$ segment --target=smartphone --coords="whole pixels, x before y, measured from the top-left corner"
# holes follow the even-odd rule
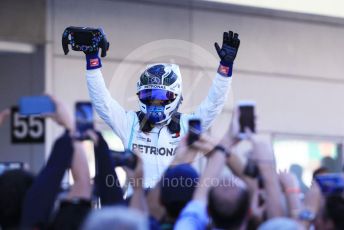
[[[252,178],[257,178],[260,174],[259,169],[257,165],[252,159],[248,159],[248,160],[244,169],[244,174]]]
[[[187,142],[189,146],[190,145],[199,139],[200,136],[202,132],[201,120],[199,119],[190,119],[188,124],[189,124],[188,138]]]
[[[124,152],[118,152],[111,150],[110,149],[110,154],[115,163],[115,165],[116,167],[121,166],[125,166],[131,169],[135,169],[137,164],[137,159],[138,161],[136,154],[129,150],[125,150]]]
[[[244,174],[252,178],[256,178],[258,182],[258,186],[260,189],[264,188],[264,181],[262,177],[259,169],[256,163],[252,159],[248,159],[247,163],[244,169]]]
[[[50,114],[55,113],[56,109],[54,103],[49,96],[24,96],[26,97],[21,97],[19,101],[19,113],[22,115],[35,115]]]
[[[86,133],[87,130],[93,130],[94,128],[94,121],[93,108],[91,103],[89,102],[77,102],[75,105],[75,111],[76,131],[76,138],[80,140],[86,140],[90,139]]]
[[[340,194],[344,192],[344,175],[339,173],[329,173],[327,174],[322,174],[315,177],[315,179],[317,182],[323,194],[327,195]]]
[[[245,101],[243,101],[238,103],[238,107],[240,115],[239,118],[239,123],[240,129],[238,135],[238,137],[241,139],[246,139],[245,128],[249,128],[254,134],[256,130],[255,129],[255,102]]]

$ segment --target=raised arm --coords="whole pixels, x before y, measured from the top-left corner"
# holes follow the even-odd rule
[[[8,108],[3,110],[0,112],[0,126],[4,123],[5,119],[10,115],[10,109]]]
[[[199,117],[202,121],[202,126],[203,130],[207,130],[212,124],[217,115],[221,113],[229,91],[231,85],[231,81],[232,81],[231,77],[225,77],[217,73],[210,89],[206,98],[202,102],[197,109],[194,114],[194,116]]]
[[[91,197],[92,187],[90,181],[90,173],[86,156],[86,152],[84,146],[83,146],[81,141],[78,141],[74,140],[73,142],[74,152],[71,167],[71,171],[74,181],[74,183],[70,190],[68,194],[68,199],[71,200],[78,198],[89,200]]]
[[[100,117],[106,122],[119,137],[125,143],[128,136],[129,125],[129,121],[130,117],[122,106],[115,100],[111,97],[110,93],[107,88],[102,75],[101,69],[101,61],[97,52],[92,54],[86,54],[87,68],[86,74],[88,90],[92,103]]]
[[[149,214],[149,211],[147,201],[144,190],[143,183],[144,174],[143,169],[143,163],[140,157],[137,157],[137,163],[135,169],[131,169],[127,167],[125,167],[130,183],[132,186],[134,191],[130,201],[130,208],[135,209],[139,211],[146,216],[150,215]],[[135,152],[136,155],[139,152]]]
[[[96,195],[99,196],[102,206],[109,205],[113,205],[124,204],[123,192],[121,187],[115,170],[115,163],[113,159],[110,154],[110,151],[108,145],[102,135],[98,132],[88,131],[88,135],[90,136],[94,143],[94,148],[96,167],[96,174],[94,186],[95,186]]]
[[[225,102],[231,85],[233,64],[235,58],[240,44],[240,41],[238,37],[238,34],[231,31],[223,33],[223,39],[222,48],[215,42],[215,48],[220,58],[220,63],[218,68],[217,73],[210,89],[208,95],[204,101],[200,105],[196,111],[194,115],[202,119],[202,125],[204,130],[208,129],[211,125],[216,116],[221,112]]]
[[[212,181],[219,178],[221,172],[225,164],[225,151],[223,146],[216,146],[217,141],[211,139],[203,134],[197,142],[193,143],[193,148],[197,149],[206,154],[207,160],[208,158],[207,164],[200,179],[195,191],[194,192],[192,201],[190,201],[182,211],[175,225],[174,229],[205,229],[208,223],[207,206],[207,199],[209,191],[212,185]]]
[[[302,206],[301,200],[299,183],[295,175],[289,172],[280,172],[278,176],[279,176],[279,180],[281,184],[283,191],[285,195],[288,209],[288,216],[297,220],[299,211],[301,210]]]
[[[251,156],[255,163],[256,163],[263,181],[266,194],[268,198],[266,201],[266,206],[267,214],[268,218],[272,218],[284,216],[285,212],[283,206],[283,196],[276,169],[272,147],[268,140],[264,140],[264,139],[254,135],[249,138],[252,143],[253,147],[251,154]]]
[[[23,229],[29,229],[38,226],[47,226],[51,213],[53,209],[55,200],[60,190],[60,184],[66,169],[70,168],[72,163],[74,149],[73,142],[69,134],[73,129],[73,122],[71,117],[63,104],[55,99],[54,99],[56,106],[56,113],[52,117],[55,122],[59,124],[67,130],[64,134],[55,141],[53,148],[46,166],[41,170],[30,189],[28,191],[24,200],[22,212],[22,216],[21,225]]]

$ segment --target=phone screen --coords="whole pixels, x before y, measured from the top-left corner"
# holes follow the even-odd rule
[[[240,133],[245,133],[245,129],[246,127],[250,129],[253,132],[255,132],[255,125],[254,110],[254,106],[252,105],[241,105],[239,106],[240,112],[240,116],[239,120],[240,128]]]
[[[54,103],[49,96],[27,96],[25,97],[21,97],[19,101],[19,110],[20,114],[25,115],[32,115],[49,114],[54,113],[56,109],[55,110],[55,105]]]
[[[198,119],[192,119],[190,120],[189,121],[189,131],[196,134],[201,134],[201,121]]]
[[[82,140],[89,139],[86,134],[86,130],[94,129],[93,119],[94,120],[92,104],[89,102],[78,102],[75,107],[75,111],[76,129],[78,137],[78,138]]]

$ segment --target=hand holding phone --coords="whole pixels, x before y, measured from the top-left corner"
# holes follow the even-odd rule
[[[202,132],[201,121],[200,119],[190,119],[189,122],[189,126],[188,137],[187,141],[188,145],[190,145],[194,143],[194,142],[198,140]]]
[[[243,101],[238,103],[239,117],[239,129],[238,138],[242,139],[246,139],[247,137],[245,130],[246,128],[250,129],[251,132],[255,133],[255,111],[254,113],[255,107],[255,102]]]
[[[55,104],[51,98],[51,97],[44,95],[42,96],[29,96],[21,97],[19,101],[19,111],[21,115],[46,115],[55,113],[56,109]]]
[[[124,152],[117,152],[110,150],[111,157],[114,159],[115,165],[116,167],[120,166],[124,166],[129,168],[131,169],[135,169],[137,164],[138,158],[136,154],[129,150],[125,150]]]
[[[75,117],[76,125],[75,123],[76,129],[76,138],[80,140],[85,140],[90,139],[86,132],[89,130],[93,130],[94,128],[93,120],[94,120],[92,103],[88,102],[77,102],[75,106]]]
[[[19,101],[19,112],[21,115],[28,116],[36,115],[43,116],[47,116],[53,119],[57,123],[67,129],[67,130],[74,131],[74,127],[73,120],[65,104],[61,101],[51,95],[44,95],[40,96],[29,96],[21,97]]]

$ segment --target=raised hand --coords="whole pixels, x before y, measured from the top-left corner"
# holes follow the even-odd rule
[[[0,127],[4,121],[10,114],[10,109],[6,108],[8,109],[4,109],[4,110],[0,112]]]
[[[240,43],[239,36],[238,34],[233,32],[234,31],[230,31],[228,32],[224,32],[223,35],[223,40],[221,48],[220,47],[216,41],[215,44],[215,48],[221,60],[221,64],[227,66],[231,65],[234,61],[236,57],[239,47]]]

